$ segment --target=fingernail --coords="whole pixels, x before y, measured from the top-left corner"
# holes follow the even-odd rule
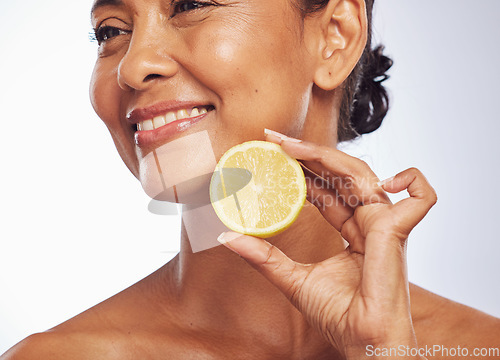
[[[290,137],[275,131],[266,128],[265,127],[264,132],[266,135],[273,135],[279,138],[283,141],[287,141],[297,143],[301,143],[302,141],[302,140]]]
[[[231,245],[231,241],[232,241],[238,238],[242,237],[242,234],[234,232],[223,232],[218,236],[217,240],[223,245],[235,253],[239,255],[239,252],[232,246]]]
[[[231,241],[243,235],[240,234],[235,232],[224,232],[220,234],[217,239],[220,243],[225,245],[226,244]]]
[[[393,176],[391,177],[381,181],[377,182],[377,185],[382,187],[384,185],[392,181],[395,177],[396,176]]]

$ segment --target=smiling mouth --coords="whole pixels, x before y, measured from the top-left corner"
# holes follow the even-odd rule
[[[186,119],[195,118],[208,112],[215,109],[211,104],[206,106],[201,106],[173,111],[168,112],[163,115],[160,115],[150,119],[139,122],[136,125],[136,131],[145,131],[157,129],[163,126],[167,125],[176,121]]]

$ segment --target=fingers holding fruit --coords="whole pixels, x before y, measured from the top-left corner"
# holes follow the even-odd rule
[[[410,231],[425,215],[436,201],[435,192],[420,171],[416,169],[408,169],[381,183],[365,162],[339,151],[289,138],[283,135],[268,134],[267,140],[281,145],[282,153],[276,148],[257,142],[228,153],[251,157],[252,170],[261,175],[254,178],[254,184],[280,184],[279,188],[269,188],[274,195],[283,190],[280,182],[267,180],[282,176],[281,168],[287,164],[291,166],[294,180],[287,189],[288,194],[305,194],[307,188],[308,198],[349,243],[349,248],[333,257],[316,264],[301,264],[290,259],[273,245],[259,238],[233,233],[223,234],[219,239],[223,244],[240,255],[274,284],[330,342],[352,358],[360,358],[356,355],[374,338],[381,344],[401,343],[414,346],[414,336],[411,319],[406,264],[406,240]],[[255,206],[262,203],[251,201],[256,193],[252,189],[246,202],[243,193],[233,198],[239,205],[233,206],[230,198],[226,205],[232,215],[259,214],[254,211],[241,211],[242,205]],[[391,203],[386,192],[394,193],[408,189],[410,197],[395,204]],[[299,159],[304,163],[305,183],[295,188],[302,180],[300,167],[294,158]],[[277,229],[269,224],[264,235],[275,234]],[[251,154],[258,153],[255,149],[267,151],[259,158]],[[265,212],[270,219],[275,215],[268,208]],[[280,159],[285,152],[289,157],[283,163]],[[259,161],[266,164],[268,170],[263,171]],[[294,204],[300,206],[303,202],[301,196]],[[394,330],[390,332],[379,331],[383,328]],[[244,164],[243,158],[234,163]],[[222,163],[228,159],[222,157]]]
[[[291,156],[302,161],[304,165],[318,176],[326,180],[333,185],[338,194],[344,201],[351,208],[372,203],[390,203],[388,196],[377,184],[379,180],[368,165],[363,161],[334,148],[322,146],[307,142],[296,143],[296,142],[283,141],[281,145],[284,150]]]
[[[343,237],[349,242],[352,251],[364,253],[364,241],[357,223],[351,220],[358,206],[376,203],[391,204],[386,192],[377,184],[379,180],[367,164],[361,160],[346,154],[336,149],[284,137],[280,137],[274,133],[267,134],[267,140],[280,144],[284,151],[292,157],[300,160],[303,165],[308,189],[308,200],[317,207],[328,222],[337,230],[342,233]]]
[[[266,140],[280,144],[287,154],[303,162],[308,188],[308,200],[318,208],[322,214],[343,236],[351,244],[351,250],[364,253],[364,240],[369,231],[379,231],[388,233],[394,231],[398,233],[398,238],[405,239],[413,228],[425,215],[436,201],[436,195],[434,190],[419,170],[414,168],[403,171],[391,179],[381,182],[365,162],[336,149],[290,138],[277,133],[268,131]],[[410,196],[393,206],[386,192],[396,193],[406,189]]]

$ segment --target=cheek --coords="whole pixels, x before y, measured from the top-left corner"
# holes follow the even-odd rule
[[[103,120],[110,130],[118,126],[119,112],[118,106],[120,97],[120,93],[116,79],[117,79],[117,75],[116,70],[106,68],[106,66],[102,64],[102,61],[98,61],[95,65],[90,84],[90,99],[93,107],[98,116]]]
[[[126,115],[120,112],[121,97],[122,93],[117,82],[117,72],[116,67],[101,60],[98,60],[95,66],[90,83],[90,99],[93,107],[98,116],[106,125],[111,135],[118,152],[125,163],[132,173],[137,177],[138,175],[138,166],[133,142],[130,142],[131,134],[127,134],[120,121]]]
[[[222,43],[218,43],[215,45],[214,54],[214,59],[216,62],[225,63],[230,63],[235,57],[235,45],[229,42],[220,42]]]
[[[222,103],[220,120],[228,130],[238,133],[244,132],[248,137],[253,138],[261,136],[264,127],[295,134],[299,132],[305,118],[312,81],[308,77],[306,59],[293,41],[295,37],[270,29],[268,33],[251,26],[246,29],[238,25],[238,33],[232,28],[209,32],[199,44],[193,45],[194,52],[192,58],[200,61],[197,65],[193,63],[193,72],[197,72],[195,76],[220,97]]]
[[[206,27],[203,32],[198,32],[187,38],[188,46],[191,50],[189,58],[188,70],[208,87],[216,92],[220,92],[221,86],[228,87],[232,87],[236,83],[241,80],[242,74],[240,70],[244,70],[248,67],[247,60],[248,56],[242,56],[249,44],[242,43],[238,38],[234,31],[212,27]]]

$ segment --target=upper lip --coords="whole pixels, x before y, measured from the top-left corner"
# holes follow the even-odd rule
[[[171,112],[177,111],[183,109],[190,109],[196,107],[200,107],[207,106],[206,103],[190,101],[184,101],[170,100],[168,101],[163,101],[147,107],[139,108],[134,109],[129,112],[126,117],[128,121],[132,124],[136,124],[142,121],[153,119],[154,117],[166,114],[166,113]]]

